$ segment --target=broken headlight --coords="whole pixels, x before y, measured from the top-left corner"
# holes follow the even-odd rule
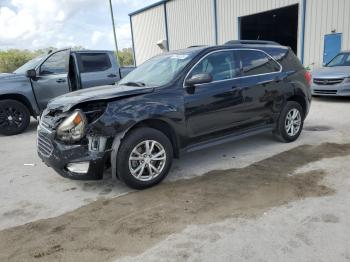
[[[62,122],[57,129],[57,136],[59,140],[67,142],[74,142],[78,141],[84,137],[87,123],[87,120],[85,114],[80,110],[76,110]]]

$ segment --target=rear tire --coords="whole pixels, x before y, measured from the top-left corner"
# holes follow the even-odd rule
[[[123,141],[119,149],[117,157],[117,174],[121,181],[122,181],[130,187],[136,189],[143,189],[151,187],[162,181],[168,173],[172,163],[173,155],[173,150],[172,145],[168,137],[158,130],[146,127],[142,127],[131,131]]]
[[[300,104],[294,101],[288,101],[282,111],[278,120],[276,128],[273,132],[274,137],[279,141],[287,143],[295,141],[299,137],[301,132],[303,128],[304,120],[304,112]]]
[[[23,132],[28,126],[30,122],[30,113],[27,107],[22,103],[18,101],[9,99],[0,101],[0,134],[8,136],[19,134]]]

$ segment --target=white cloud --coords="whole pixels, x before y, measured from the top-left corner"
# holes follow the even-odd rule
[[[98,30],[93,31],[91,35],[91,44],[86,46],[88,47],[86,48],[93,49],[97,49],[102,46],[110,46],[114,50],[115,46],[113,34],[112,25],[109,26],[112,28],[105,28],[105,29],[101,31],[96,31]],[[131,33],[130,25],[128,24],[123,24],[125,25],[118,26],[116,27],[118,46],[119,50],[120,49],[127,47],[131,47],[130,37]]]
[[[135,11],[136,9],[140,9],[146,6],[156,2],[160,0],[126,0],[113,0],[113,4],[120,5],[126,5],[130,7],[131,9],[135,9],[132,11]]]
[[[59,33],[63,26],[62,22],[65,20],[66,16],[71,10],[60,3],[63,1],[45,0],[46,1],[34,0],[29,1],[23,0],[12,0],[11,5],[16,8],[16,12],[8,7],[0,7],[0,30],[1,34],[0,39],[0,46],[20,46],[24,44],[29,48],[34,48],[38,46],[44,46],[50,43],[51,37],[59,39],[61,37]]]
[[[60,22],[64,21],[66,16],[65,17],[65,13],[61,10],[60,10],[57,15],[56,17],[56,21],[60,21]]]
[[[52,46],[60,48],[61,47],[76,45],[97,49],[114,49],[114,43],[108,1],[106,0],[101,1],[95,0],[7,0],[9,4],[0,6],[0,49],[15,48],[21,48],[34,49]],[[118,46],[122,48],[131,46],[131,35],[129,21],[127,14],[146,5],[158,1],[156,0],[113,0],[113,4],[117,27]]]
[[[91,40],[92,44],[95,45],[99,43],[103,37],[105,35],[101,32],[99,31],[95,31],[92,33]]]

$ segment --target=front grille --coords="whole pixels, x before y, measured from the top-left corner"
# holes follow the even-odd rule
[[[53,146],[50,139],[43,133],[42,132],[38,132],[37,142],[38,152],[41,155],[47,158],[50,157],[53,151]]]
[[[317,94],[324,94],[333,95],[337,94],[337,90],[316,90],[318,89],[314,90],[314,93]]]
[[[43,120],[39,123],[45,128],[51,130],[51,128],[50,124],[45,121],[42,119]]]
[[[313,81],[315,84],[320,85],[334,85],[342,83],[344,80],[344,78],[332,79],[316,79],[316,77]]]

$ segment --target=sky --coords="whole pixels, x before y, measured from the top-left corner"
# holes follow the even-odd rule
[[[102,49],[111,50],[115,49],[109,5],[109,0],[0,0],[0,49],[29,49],[33,50],[42,48],[53,47],[60,48],[76,46],[80,46],[90,49]],[[134,11],[156,2],[159,0],[112,0],[119,49],[132,47],[130,26],[128,14]]]

